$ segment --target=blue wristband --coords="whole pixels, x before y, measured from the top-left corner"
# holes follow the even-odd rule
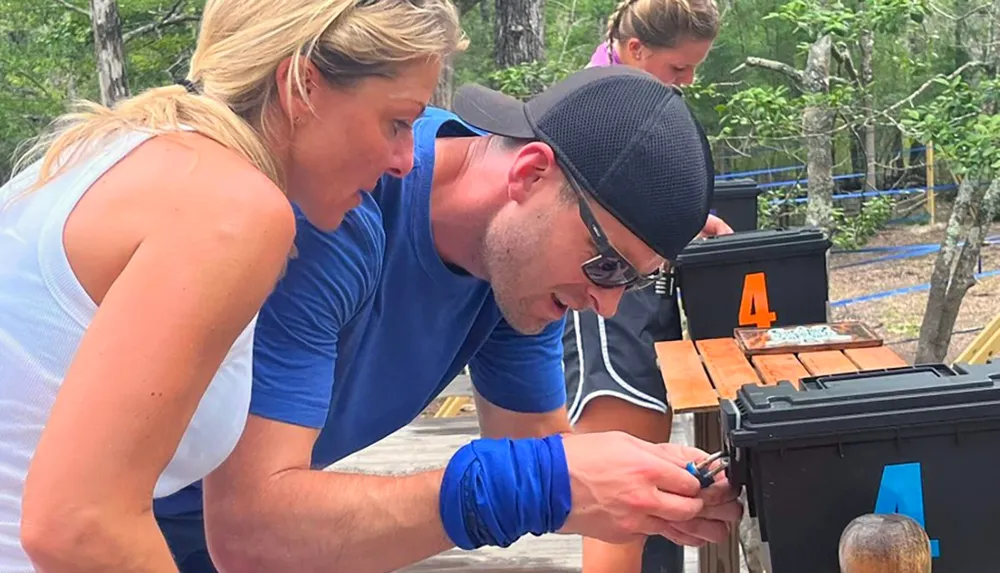
[[[469,550],[488,545],[506,547],[528,533],[536,535],[558,531],[564,524],[571,508],[571,491],[568,468],[561,434],[548,437],[518,440],[502,439],[480,439],[464,446],[452,458],[445,472],[440,491],[440,514],[447,534],[457,547]]]

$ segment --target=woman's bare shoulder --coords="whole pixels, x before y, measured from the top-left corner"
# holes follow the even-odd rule
[[[155,202],[154,210],[176,221],[178,217],[196,221],[210,219],[216,223],[241,220],[252,225],[294,225],[294,216],[287,198],[274,182],[241,155],[206,136],[192,132],[172,132],[151,138],[133,153],[132,166],[122,174],[124,179],[141,178],[152,194],[147,199]]]
[[[290,251],[295,232],[295,219],[290,203],[278,187],[246,160],[209,138],[193,133],[158,135],[148,139],[104,174],[80,202],[66,223],[64,242],[68,257],[78,272],[78,279],[95,301],[100,301],[140,246],[166,245],[166,252],[185,260],[193,260],[197,257],[245,261],[272,261],[279,267]]]

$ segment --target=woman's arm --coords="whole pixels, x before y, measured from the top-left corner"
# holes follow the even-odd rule
[[[244,177],[215,165],[213,178],[198,175],[212,166],[198,167],[170,184],[178,197],[174,209],[155,220],[103,298],[63,382],[30,467],[24,489],[21,536],[23,546],[40,571],[78,572],[89,571],[145,572],[178,570],[150,511],[155,482],[171,458],[205,390],[234,341],[261,306],[285,262],[294,233],[294,220],[288,201],[256,172]],[[134,189],[135,193],[159,194],[162,189]]]

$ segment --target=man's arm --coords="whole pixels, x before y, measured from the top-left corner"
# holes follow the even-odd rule
[[[515,439],[531,437],[541,437],[557,434],[567,434],[572,432],[565,406],[546,413],[527,413],[508,410],[495,405],[486,400],[478,391],[474,391],[475,402],[482,436],[489,438],[498,438],[505,437]]]
[[[562,363],[563,348],[562,343],[563,319],[552,323],[537,335],[525,335],[517,332],[502,319],[470,362],[470,368],[481,432],[484,437],[506,437],[513,438],[545,436],[572,432],[566,410],[566,394]]]
[[[443,470],[436,470],[405,476],[358,475],[309,469],[308,459],[317,431],[251,416],[241,441],[227,461],[205,481],[207,536],[212,557],[221,571],[248,573],[278,571],[349,571],[353,573],[377,573],[396,570],[452,548],[440,519],[439,500]],[[699,459],[707,454],[674,446],[658,447],[621,434],[565,437],[565,450],[572,490],[572,511],[561,532],[621,542],[659,532],[681,543],[695,545],[722,540],[727,533],[726,524],[739,521],[741,506],[732,502],[737,493],[726,486],[720,474],[720,485],[704,491],[682,465],[689,459]],[[514,504],[498,510],[510,512],[519,505]]]

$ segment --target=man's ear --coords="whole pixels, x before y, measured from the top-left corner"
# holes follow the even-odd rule
[[[535,141],[521,147],[515,154],[514,160],[508,173],[508,188],[509,198],[514,201],[520,203],[525,201],[533,194],[544,188],[540,183],[553,178],[558,168],[553,151],[547,144]]]
[[[314,96],[318,85],[319,71],[310,59],[302,56],[286,57],[280,62],[276,70],[275,75],[279,104],[290,126],[297,127],[308,121],[314,115],[309,103]],[[293,73],[294,69],[293,65],[297,61],[298,71],[301,82],[301,87],[295,82]]]

